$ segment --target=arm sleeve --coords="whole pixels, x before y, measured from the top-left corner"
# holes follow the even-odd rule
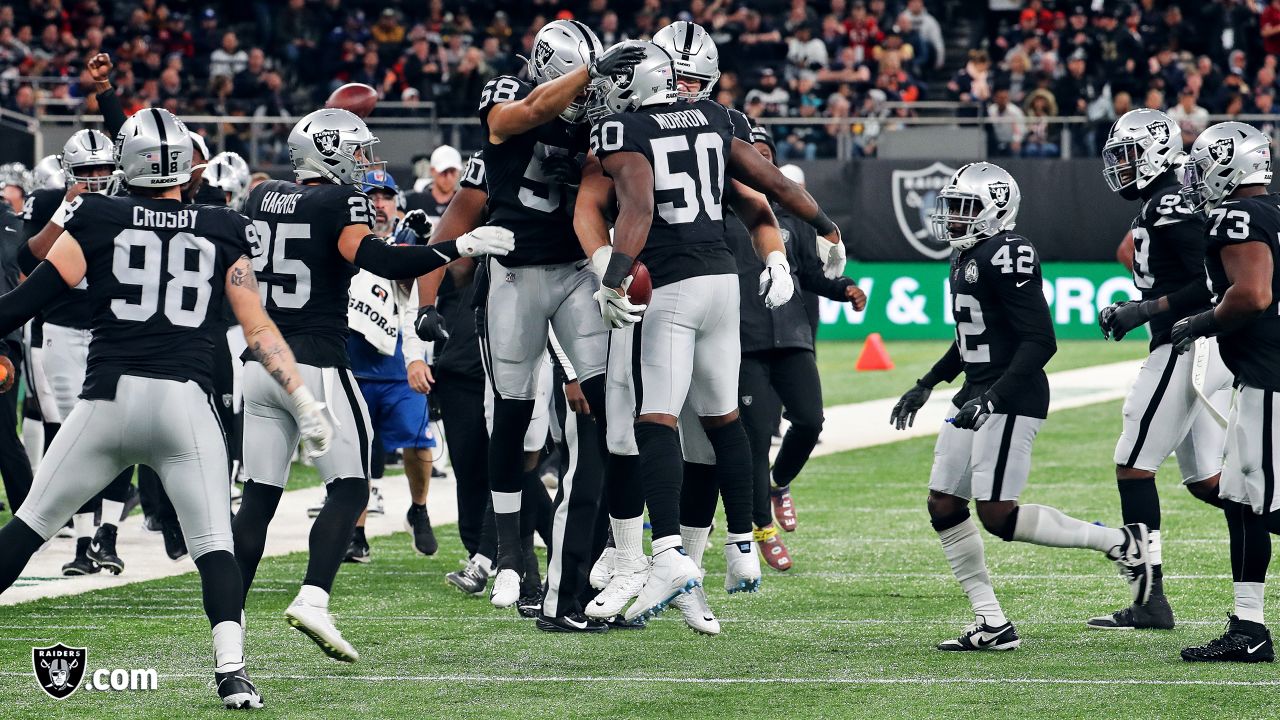
[[[1206,229],[1203,223],[1189,219],[1178,223],[1168,228],[1165,234],[1167,240],[1175,245],[1181,263],[1196,279],[1167,296],[1170,311],[1180,317],[1189,312],[1203,307],[1210,302],[1211,294],[1204,276],[1204,260],[1206,248]]]
[[[1029,272],[1017,272],[1021,264],[1014,262],[1015,272],[999,274],[996,283],[1001,301],[1020,340],[1006,371],[992,386],[991,391],[999,398],[1012,397],[1029,378],[1042,371],[1056,351],[1056,339],[1048,306],[1043,293],[1043,279],[1038,260],[1030,244],[1023,242],[1011,247],[1015,255],[1025,252],[1022,248],[1030,248],[1033,254]]]
[[[0,297],[0,336],[7,335],[19,328],[69,288],[56,268],[48,262],[42,262],[28,277],[13,290]]]
[[[565,376],[567,382],[573,382],[577,380],[576,374],[563,348],[556,337],[554,330],[549,329],[548,334],[548,351],[553,362]]]
[[[931,388],[942,382],[948,383],[954,380],[963,369],[963,361],[960,355],[958,346],[954,340],[947,351],[917,383]]]
[[[126,120],[119,97],[113,87],[96,95],[100,111],[103,117],[104,127],[108,136],[114,140]]]
[[[390,246],[376,236],[368,235],[362,241],[355,255],[355,265],[380,277],[392,280],[404,280],[415,279],[445,265],[459,257],[455,241],[450,241],[428,246]]]

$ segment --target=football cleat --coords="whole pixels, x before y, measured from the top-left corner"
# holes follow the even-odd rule
[[[363,535],[353,537],[348,547],[344,560],[344,562],[355,563],[369,563],[371,559],[371,549],[367,540]]]
[[[680,610],[688,627],[699,633],[713,636],[719,634],[721,630],[719,621],[709,607],[703,586],[698,586],[688,593],[679,595],[673,599],[671,604]]]
[[[604,621],[607,626],[612,630],[641,630],[646,628],[647,624],[645,618],[639,617],[632,620],[626,620],[622,613]]]
[[[1008,622],[996,628],[986,623],[980,615],[975,623],[970,624],[958,638],[945,641],[937,645],[937,650],[950,651],[1004,651],[1016,649],[1021,642],[1012,623]]]
[[[1124,541],[1106,554],[1115,562],[1121,575],[1130,586],[1132,603],[1136,605],[1145,605],[1150,597],[1152,573],[1148,549],[1149,537],[1147,525],[1141,523],[1125,524],[1121,529],[1125,537]]]
[[[265,707],[262,698],[249,678],[244,668],[232,672],[215,673],[215,681],[217,692],[225,707],[229,709],[256,709]]]
[[[676,596],[686,593],[701,585],[702,572],[679,546],[660,552],[652,558],[647,578],[636,599],[625,611],[624,618],[629,621],[642,616],[655,616],[667,607]]]
[[[344,639],[334,624],[327,608],[306,604],[296,598],[284,613],[289,624],[315,642],[325,654],[334,659],[342,662],[355,663],[359,658],[359,654],[351,644]]]
[[[563,616],[553,617],[537,614],[536,627],[540,630],[547,632],[574,633],[599,633],[608,631],[611,627],[603,621],[590,618],[579,612],[574,612]]]
[[[519,573],[509,568],[505,568],[498,571],[491,590],[490,599],[492,606],[499,608],[506,608],[516,604],[520,597],[520,591],[521,579]]]
[[[448,573],[445,580],[465,593],[472,595],[479,595],[483,593],[486,587],[489,573],[480,564],[473,560],[468,560],[466,565],[462,570]]]
[[[1092,618],[1086,622],[1087,626],[1094,629],[1117,630],[1150,629],[1171,630],[1175,624],[1173,612],[1165,595],[1152,595],[1146,605],[1132,605],[1109,615]]]
[[[415,551],[422,555],[431,556],[435,555],[438,550],[438,544],[425,505],[412,505],[406,516],[405,528],[411,535],[412,543]]]
[[[1274,661],[1275,655],[1272,639],[1266,626],[1260,623],[1241,620],[1234,615],[1230,615],[1225,633],[1219,638],[1215,639],[1204,645],[1186,648],[1181,651],[1182,660],[1193,662],[1241,662],[1250,663]]]
[[[516,604],[518,613],[523,617],[528,618],[536,618],[540,616],[544,595],[541,585],[524,591],[523,590]]]
[[[374,515],[381,516],[385,514],[385,501],[378,486],[371,484],[370,491],[370,496],[366,508],[368,515]]]
[[[101,567],[88,557],[87,553],[91,542],[91,538],[78,538],[76,542],[76,551],[75,558],[62,566],[62,575],[67,576],[74,576],[94,574],[100,572]]]
[[[616,556],[616,547],[606,547],[591,568],[589,578],[591,587],[597,590],[604,590],[608,585],[614,574],[614,560]]]
[[[643,559],[634,568],[616,567],[616,571],[606,587],[590,602],[585,614],[592,618],[604,620],[619,614],[633,598],[637,597],[644,586],[648,575],[648,559]]]
[[[780,527],[787,532],[795,532],[797,525],[797,517],[789,486],[779,487],[775,486],[770,488],[770,498],[775,519]]]
[[[760,564],[754,541],[742,541],[734,543],[727,543],[724,547],[726,562],[725,591],[731,594],[742,592],[756,592],[759,588],[761,581],[761,571]]]
[[[87,557],[101,567],[115,575],[119,575],[124,570],[124,562],[117,554],[116,549],[117,529],[114,524],[102,524],[97,530],[87,550]]]
[[[776,526],[771,523],[768,527],[753,530],[753,538],[768,565],[776,571],[787,571],[792,565],[791,559],[787,550],[780,537]]]
[[[189,553],[183,533],[178,521],[161,523],[161,531],[167,556],[175,562],[180,560]]]

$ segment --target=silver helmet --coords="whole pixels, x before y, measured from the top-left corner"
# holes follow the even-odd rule
[[[384,168],[385,163],[374,160],[373,147],[380,141],[369,130],[364,121],[351,112],[341,109],[320,109],[308,114],[295,125],[288,138],[289,153],[297,180],[321,179],[337,184],[357,185],[362,183],[366,172]]]
[[[25,194],[33,190],[32,174],[22,162],[11,162],[0,165],[0,187],[12,185],[21,188]]]
[[[1272,178],[1270,141],[1267,135],[1251,125],[1234,121],[1213,125],[1200,134],[1193,145],[1184,168],[1183,195],[1188,198],[1194,209],[1214,209],[1241,185],[1268,185]]]
[[[229,195],[228,205],[238,210],[251,183],[251,171],[246,161],[235,152],[226,151],[218,154],[209,160],[203,175],[204,180],[212,186],[222,190]]]
[[[980,240],[1014,228],[1020,204],[1020,190],[1015,179],[1003,168],[987,162],[976,162],[965,165],[955,172],[947,184],[938,193],[931,219],[934,235],[938,240],[948,242],[952,247],[963,250],[976,245]]]
[[[41,159],[32,170],[33,185],[35,189],[65,189],[66,181],[59,155],[48,155]]]
[[[118,186],[119,176],[116,165],[114,146],[106,134],[94,129],[83,129],[74,133],[65,144],[60,158],[61,168],[67,185],[79,183],[85,185],[86,191],[103,194],[113,194]],[[109,171],[104,175],[90,175],[85,172],[92,168],[104,168]]]
[[[168,111],[161,108],[148,108],[137,112],[125,121],[115,140],[115,158],[127,186],[159,188],[183,185],[189,181],[192,174],[193,146],[190,132],[180,120]]]
[[[702,26],[688,21],[677,21],[659,30],[653,37],[653,42],[663,48],[673,59],[677,79],[688,78],[700,82],[700,90],[693,92],[679,90],[679,98],[689,100],[699,100],[709,98],[720,76],[718,51],[715,43]]]
[[[675,71],[671,58],[666,51],[654,43],[645,41],[626,41],[618,45],[630,45],[643,47],[646,56],[633,67],[615,75],[601,77],[592,83],[590,106],[587,113],[593,124],[612,114],[630,111],[645,106],[670,104],[676,101]]]
[[[603,51],[602,45],[596,35],[583,23],[572,20],[555,20],[542,27],[535,37],[531,56],[527,62],[528,76],[537,85],[570,73],[582,67],[588,67]],[[573,101],[559,116],[570,122],[580,122],[585,114],[587,102],[585,98]]]
[[[1163,112],[1145,107],[1126,112],[1113,124],[1103,150],[1104,177],[1112,192],[1118,192],[1134,185],[1141,190],[1178,163],[1183,157],[1183,144],[1180,128]]]

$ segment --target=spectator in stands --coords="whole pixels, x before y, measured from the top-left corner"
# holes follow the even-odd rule
[[[247,66],[249,57],[247,52],[239,46],[238,38],[234,30],[223,33],[220,47],[213,51],[209,57],[209,72],[210,76],[224,75],[233,77]]]
[[[865,94],[858,115],[867,120],[854,128],[853,143],[853,152],[856,157],[872,157],[876,155],[880,136],[885,128],[883,121],[890,115],[886,107],[887,95],[883,90],[872,88]],[[835,118],[846,117],[848,113],[849,103],[843,96],[834,96],[828,103],[830,115]],[[827,126],[828,133],[832,135],[843,130],[842,124],[832,123]]]
[[[1201,133],[1209,126],[1209,112],[1197,103],[1197,92],[1189,82],[1180,92],[1177,104],[1168,110],[1168,115],[1180,128],[1184,145],[1189,147]]]
[[[1028,94],[1024,112],[1027,118],[1026,133],[1023,140],[1022,153],[1023,157],[1058,157],[1060,154],[1062,126],[1049,120],[1058,116],[1058,108],[1053,93],[1046,89],[1038,89]]]
[[[394,8],[388,7],[381,12],[378,20],[373,26],[370,31],[372,39],[380,45],[397,45],[403,42],[406,34],[406,29],[400,21],[398,12]]]
[[[759,11],[750,8],[746,13],[742,32],[736,40],[740,45],[739,56],[747,67],[758,67],[780,61],[785,57],[786,49],[781,33],[769,25]]]
[[[809,70],[816,70],[828,64],[829,60],[826,44],[820,39],[813,36],[813,26],[808,24],[802,24],[795,29],[793,34],[787,41],[787,60],[793,67]]]
[[[947,86],[954,99],[964,103],[975,102],[984,103],[991,99],[991,70],[989,58],[985,50],[972,50],[969,55],[969,59],[965,66],[954,76]]]
[[[35,92],[32,86],[24,84],[19,86],[16,91],[12,94],[12,100],[9,105],[9,109],[22,114],[34,117],[36,104],[35,99]]]
[[[484,54],[479,48],[470,47],[465,52],[455,71],[450,74],[449,83],[448,103],[443,104],[443,108],[449,110],[448,115],[464,116],[475,104],[475,99],[479,97],[484,86],[495,74],[485,62]]]
[[[772,68],[766,67],[760,71],[760,82],[759,87],[747,92],[747,102],[751,103],[754,98],[764,106],[763,116],[770,117],[784,117],[790,100],[790,94],[787,89],[780,85],[776,74]]]
[[[923,68],[927,70],[940,70],[945,64],[945,42],[939,22],[925,7],[924,0],[908,0],[904,14],[923,40],[922,45],[916,49]]]
[[[429,42],[426,29],[420,26],[411,31],[411,46],[400,62],[400,73],[405,86],[415,89],[422,98],[434,98],[435,85],[441,81],[444,73],[438,50],[432,48]]]
[[[993,121],[989,128],[989,154],[996,157],[1008,157],[1020,155],[1022,147],[1022,140],[1026,132],[1025,123],[1025,116],[1021,109],[1010,101],[1009,89],[1002,85],[997,85],[992,96],[992,101],[987,107],[986,116]]]
[[[1032,75],[1030,61],[1024,53],[1016,52],[1011,55],[1008,61],[1008,70],[1000,75],[998,82],[1009,87],[1011,100],[1016,104],[1022,104],[1031,90],[1035,89],[1035,79]]]
[[[297,69],[301,76],[311,77],[308,67],[320,33],[313,15],[306,5],[305,0],[288,0],[287,4],[281,8],[274,23],[275,33],[275,47],[281,52],[288,65]]]
[[[1276,102],[1276,93],[1274,87],[1261,87],[1254,90],[1254,106],[1250,112],[1261,115],[1275,115],[1280,114],[1280,106]],[[1265,133],[1272,134],[1276,129],[1276,122],[1269,120],[1257,120],[1250,123]]]
[[[848,41],[854,52],[854,62],[861,63],[869,61],[872,57],[873,51],[883,41],[883,34],[875,17],[869,14],[865,3],[860,1],[854,1],[850,17],[846,23]]]
[[[233,97],[238,100],[243,101],[247,108],[252,108],[257,100],[265,94],[266,57],[262,49],[254,47],[248,53],[246,67],[233,76]]]
[[[601,15],[598,27],[598,35],[602,44],[606,48],[613,46],[612,45],[629,39],[627,35],[620,30],[618,14],[612,10],[607,10]]]

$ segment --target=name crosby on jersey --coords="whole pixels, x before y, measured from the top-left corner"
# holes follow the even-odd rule
[[[197,211],[193,209],[185,209],[174,211],[157,211],[138,206],[133,206],[133,225],[141,227],[148,227],[162,229],[192,229],[196,226]]]

